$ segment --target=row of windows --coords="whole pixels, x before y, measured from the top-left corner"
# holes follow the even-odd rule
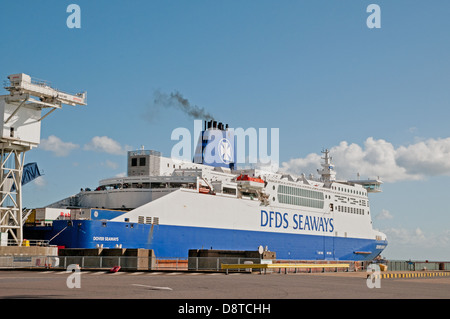
[[[322,200],[324,199],[324,196],[322,192],[315,191],[306,189],[287,186],[282,185],[278,185],[278,193],[290,195],[298,196],[315,199]]]
[[[336,209],[338,210],[336,211],[342,212],[356,214],[365,215],[365,213],[364,209],[361,208],[351,207],[337,205]]]
[[[287,204],[301,206],[323,209],[324,205],[324,201],[322,200],[318,200],[310,198],[306,198],[294,196],[279,194],[278,195],[278,201],[283,204]]]
[[[332,186],[332,189],[335,190],[344,192],[354,194],[361,195],[365,195],[365,191],[362,191],[353,189],[343,188],[345,187]]]

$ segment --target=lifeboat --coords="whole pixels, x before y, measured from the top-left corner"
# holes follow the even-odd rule
[[[242,174],[235,180],[240,181],[251,181],[264,184],[264,180],[258,177],[259,178],[251,177],[247,176],[249,175],[242,175]]]
[[[252,190],[258,190],[263,188],[265,183],[264,180],[259,177],[251,177],[247,175],[242,175],[242,174],[236,178],[236,181],[240,187],[245,189]]]

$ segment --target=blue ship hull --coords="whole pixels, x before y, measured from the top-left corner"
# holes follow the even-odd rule
[[[51,240],[50,245],[64,246],[68,248],[96,248],[99,244],[106,248],[113,248],[120,244],[122,248],[138,248],[153,249],[157,257],[178,257],[187,258],[189,249],[245,250],[255,250],[261,245],[276,253],[277,259],[314,260],[328,259],[333,260],[352,260],[356,261],[371,260],[380,254],[387,245],[387,242],[367,239],[349,238],[256,231],[234,230],[213,228],[144,224],[121,222],[113,222],[94,220],[86,220],[60,221],[56,220],[51,227],[45,229],[41,227],[34,227],[28,230],[28,235],[36,237],[35,230],[41,232],[40,238]]]

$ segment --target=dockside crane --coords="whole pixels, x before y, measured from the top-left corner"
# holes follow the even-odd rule
[[[9,75],[4,87],[10,94],[0,96],[0,114],[3,113],[3,119],[0,124],[0,231],[3,243],[6,239],[16,245],[21,246],[23,241],[23,224],[26,217],[23,213],[22,200],[22,178],[24,165],[25,153],[40,144],[41,121],[56,110],[61,109],[63,105],[87,105],[87,92],[72,94],[53,88],[49,82],[36,79],[23,73]]]

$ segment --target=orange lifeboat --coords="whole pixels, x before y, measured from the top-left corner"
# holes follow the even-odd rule
[[[243,175],[241,174],[238,178],[237,176],[237,181],[247,181],[256,182],[264,184],[264,180],[258,177],[259,178],[251,177],[247,176],[249,175]]]
[[[241,173],[236,179],[236,180],[241,181],[249,181],[253,182],[262,183],[264,184],[264,180],[262,178],[256,177],[251,177],[247,175],[242,175]]]
[[[255,191],[260,190],[265,187],[264,186],[265,183],[264,180],[259,177],[251,177],[247,175],[242,175],[242,174],[236,178],[236,181],[241,189],[249,191]]]

